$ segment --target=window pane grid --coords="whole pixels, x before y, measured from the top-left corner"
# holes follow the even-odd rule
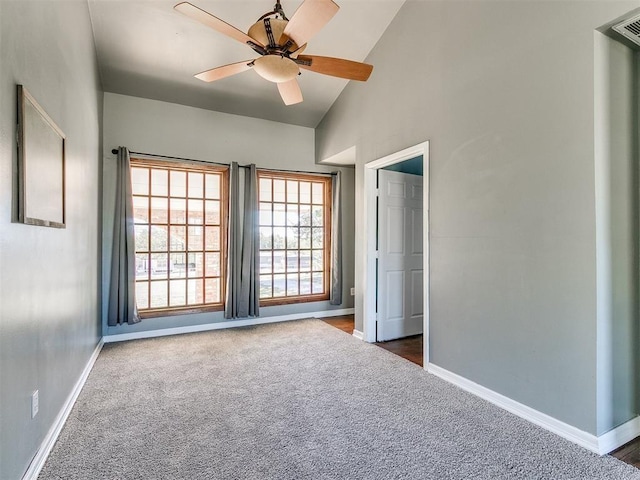
[[[223,198],[223,172],[218,169],[214,171],[194,171],[187,167],[168,167],[149,165],[144,160],[132,160],[132,175],[136,245],[136,297],[139,310],[167,310],[200,307],[221,306],[223,297],[223,273],[220,262],[224,248],[224,239],[221,207]]]
[[[328,247],[329,217],[330,179],[322,177],[310,178],[300,175],[259,172],[259,187],[258,191],[260,240],[260,300],[276,299],[281,300],[294,299],[299,300],[307,297],[328,296]]]

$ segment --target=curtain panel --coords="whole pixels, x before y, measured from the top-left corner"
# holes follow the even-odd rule
[[[114,326],[125,323],[132,324],[140,322],[135,299],[135,244],[130,159],[129,149],[119,146],[117,157],[117,172],[112,251],[110,284],[108,304],[108,326]]]
[[[259,234],[258,181],[256,165],[241,167],[234,161],[229,168],[229,198],[226,291],[224,313],[225,319],[259,317]],[[114,326],[125,323],[132,324],[140,321],[135,300],[135,246],[130,155],[127,148],[119,146],[117,158],[117,170],[110,285],[108,303],[108,326]],[[330,276],[330,305],[342,305],[342,242],[341,219],[341,182],[340,171],[332,174]]]
[[[330,274],[330,305],[342,305],[342,253],[341,204],[341,172],[332,172],[331,230]]]
[[[254,164],[247,167],[241,172],[237,162],[233,162],[230,169],[229,190],[228,254],[227,263],[227,283],[226,298],[224,314],[227,319],[259,316],[259,278],[258,274],[259,248],[258,210],[257,193],[257,170]],[[243,173],[244,182],[240,182],[241,173]]]

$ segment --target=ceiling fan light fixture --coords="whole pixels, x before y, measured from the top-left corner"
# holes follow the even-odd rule
[[[256,59],[253,66],[254,70],[263,78],[271,82],[278,83],[287,82],[295,78],[299,72],[299,67],[295,62],[285,57],[278,55],[266,55]]]
[[[196,75],[198,79],[209,82],[222,79],[245,71],[252,68],[264,79],[277,84],[280,95],[286,105],[292,105],[303,101],[301,90],[296,78],[300,73],[300,68],[321,74],[349,80],[367,81],[374,66],[368,64],[339,58],[305,55],[301,55],[308,41],[322,29],[339,10],[339,6],[332,0],[303,0],[291,19],[287,19],[279,0],[277,0],[273,10],[264,14],[252,25],[247,34],[208,12],[186,1],[176,4],[174,9],[192,19],[248,46],[261,56],[253,60],[247,60],[218,67],[204,71]]]

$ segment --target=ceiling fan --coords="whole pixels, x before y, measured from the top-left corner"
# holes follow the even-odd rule
[[[372,65],[339,58],[308,55],[301,55],[308,42],[339,11],[339,6],[331,0],[305,0],[296,11],[290,20],[286,17],[279,0],[273,10],[261,16],[249,29],[247,34],[218,18],[188,2],[178,3],[174,8],[181,13],[234,39],[250,46],[260,57],[214,68],[195,75],[200,80],[210,82],[231,76],[252,69],[266,80],[276,83],[280,94],[286,106],[303,102],[302,92],[295,77],[301,73],[300,68],[323,74],[351,80],[367,81],[373,69]]]

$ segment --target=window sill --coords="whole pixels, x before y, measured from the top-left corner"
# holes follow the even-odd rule
[[[281,297],[265,299],[260,300],[260,306],[263,307],[295,304],[298,303],[309,303],[314,302],[325,301],[329,300],[329,294],[321,294],[319,295],[312,295],[301,297]]]
[[[214,305],[216,306],[196,307],[175,308],[167,309],[151,309],[138,312],[141,319],[150,319],[154,318],[174,316],[194,314],[222,311],[224,309],[223,305]]]

